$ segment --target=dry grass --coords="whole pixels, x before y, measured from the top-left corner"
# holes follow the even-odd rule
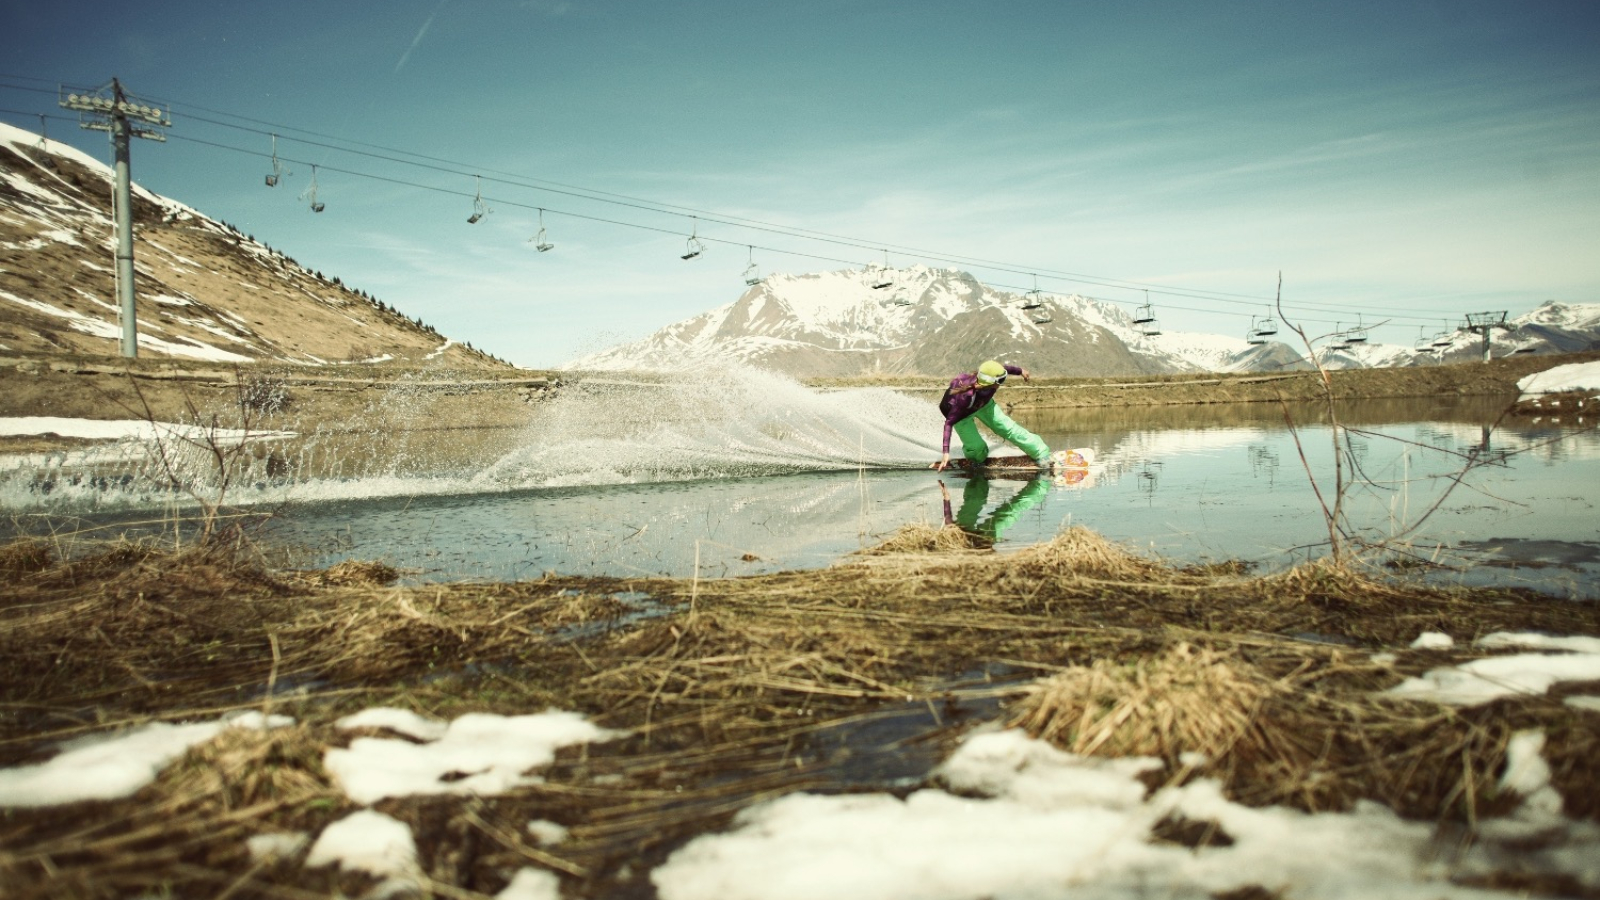
[[[1224,758],[1257,722],[1263,704],[1274,691],[1283,689],[1244,661],[1229,658],[1213,650],[1181,642],[1157,656],[1122,665],[1101,658],[1090,665],[1073,667],[1030,685],[1006,723],[1078,754],[1110,756],[1167,756],[1175,759],[1195,752],[1209,759]]]
[[[391,586],[382,567],[355,563],[327,573],[272,574],[221,552],[172,555],[132,544],[63,564],[25,549],[0,551],[0,560],[22,559],[0,593],[0,764],[39,760],[52,741],[119,723],[216,715],[227,708],[271,706],[301,723],[280,733],[233,733],[199,749],[130,801],[8,814],[0,823],[0,874],[20,896],[118,896],[167,884],[183,895],[303,896],[364,889],[329,872],[252,862],[240,847],[250,833],[318,829],[349,810],[320,768],[321,748],[348,740],[330,726],[337,715],[382,702],[445,718],[469,711],[530,712],[553,706],[582,711],[632,736],[561,756],[543,784],[500,799],[387,801],[382,809],[413,824],[428,875],[456,896],[493,895],[516,865],[539,864],[563,873],[570,896],[628,894],[622,863],[638,871],[755,800],[799,789],[878,785],[890,770],[921,777],[971,721],[1002,718],[1078,753],[1154,755],[1168,764],[1160,779],[1215,776],[1238,801],[1327,811],[1374,798],[1409,816],[1467,824],[1504,806],[1493,790],[1508,736],[1518,728],[1544,727],[1553,776],[1573,815],[1600,816],[1599,727],[1553,698],[1526,698],[1464,711],[1382,699],[1382,689],[1459,655],[1404,650],[1421,630],[1446,630],[1462,642],[1496,629],[1600,635],[1598,605],[1519,594],[1401,587],[1321,564],[1256,578],[1230,566],[1177,572],[1078,528],[1008,555],[975,548],[954,529],[905,529],[872,551],[819,571],[700,581],[547,578],[518,584]],[[570,825],[571,841],[554,849],[535,846],[522,827],[534,817]],[[1400,652],[1393,667],[1370,660],[1378,649]]]

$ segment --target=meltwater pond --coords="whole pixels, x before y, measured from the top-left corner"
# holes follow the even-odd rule
[[[825,566],[910,524],[957,524],[992,538],[1001,552],[1045,540],[1069,525],[1083,525],[1133,548],[1180,564],[1239,559],[1268,570],[1325,552],[1328,534],[1319,499],[1331,502],[1336,479],[1331,428],[1313,405],[1284,411],[1273,403],[1013,412],[1055,447],[1091,447],[1096,461],[1086,477],[982,479],[926,469],[937,456],[940,419],[930,400],[882,390],[823,392],[745,372],[737,382],[690,394],[639,387],[576,390],[538,411],[528,429],[473,440],[474,453],[453,458],[436,444],[410,461],[375,458],[356,464],[347,439],[336,475],[261,479],[233,489],[230,500],[275,511],[270,540],[302,550],[301,564],[326,565],[348,558],[386,560],[418,580],[531,578],[543,574],[717,576]],[[1368,542],[1382,542],[1405,558],[1446,564],[1433,578],[1532,586],[1559,594],[1592,597],[1600,583],[1600,438],[1592,431],[1496,423],[1504,398],[1355,402],[1339,408],[1347,459],[1346,531]],[[0,485],[0,501],[31,512],[68,513],[109,524],[148,516],[166,501],[114,477],[107,490],[26,490],[20,468]]]
[[[1327,531],[1306,463],[1330,500],[1334,481],[1331,431],[1307,408],[1296,433],[1285,426],[1281,409],[1251,406],[1058,411],[1018,417],[1057,447],[1092,447],[1097,459],[1086,478],[971,478],[919,468],[863,468],[793,474],[515,489],[503,493],[393,498],[303,505],[288,515],[277,533],[294,544],[327,548],[316,562],[380,557],[429,579],[535,577],[548,569],[566,574],[726,575],[823,566],[852,551],[873,545],[905,524],[957,524],[995,539],[1001,551],[1048,539],[1067,525],[1082,525],[1141,551],[1181,563],[1243,559],[1270,570],[1325,551]],[[1600,582],[1600,439],[1595,433],[1488,426],[1498,411],[1480,404],[1355,403],[1342,409],[1356,471],[1345,501],[1350,531],[1370,542],[1386,541],[1409,556],[1451,565],[1449,577],[1477,583],[1527,584],[1563,594],[1592,596]],[[936,441],[939,425],[936,417],[927,426]]]

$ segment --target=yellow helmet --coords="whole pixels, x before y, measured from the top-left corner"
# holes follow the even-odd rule
[[[980,385],[987,386],[1002,383],[1008,375],[1006,368],[1000,363],[992,359],[981,364],[977,373],[977,381]]]

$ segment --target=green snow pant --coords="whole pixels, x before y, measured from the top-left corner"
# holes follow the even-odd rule
[[[982,463],[988,458],[989,452],[987,443],[977,430],[977,422],[981,421],[1002,439],[1016,446],[1033,459],[1038,460],[1050,456],[1050,449],[1042,439],[1016,423],[992,400],[971,415],[955,423],[953,429],[959,438],[966,458],[976,463]]]
[[[1036,505],[1047,495],[1051,483],[1047,477],[1034,477],[1015,495],[1003,503],[986,519],[980,522],[979,517],[989,498],[990,480],[983,477],[973,477],[968,480],[964,488],[962,504],[955,518],[957,526],[969,533],[992,540],[998,540],[1024,512]]]

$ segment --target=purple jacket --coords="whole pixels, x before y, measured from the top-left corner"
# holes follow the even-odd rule
[[[991,401],[998,388],[998,384],[982,387],[978,386],[976,373],[965,373],[953,379],[939,403],[939,409],[945,417],[942,448],[943,453],[948,454],[953,426],[962,420],[976,413]],[[1004,363],[1008,375],[1021,376],[1021,367]]]

